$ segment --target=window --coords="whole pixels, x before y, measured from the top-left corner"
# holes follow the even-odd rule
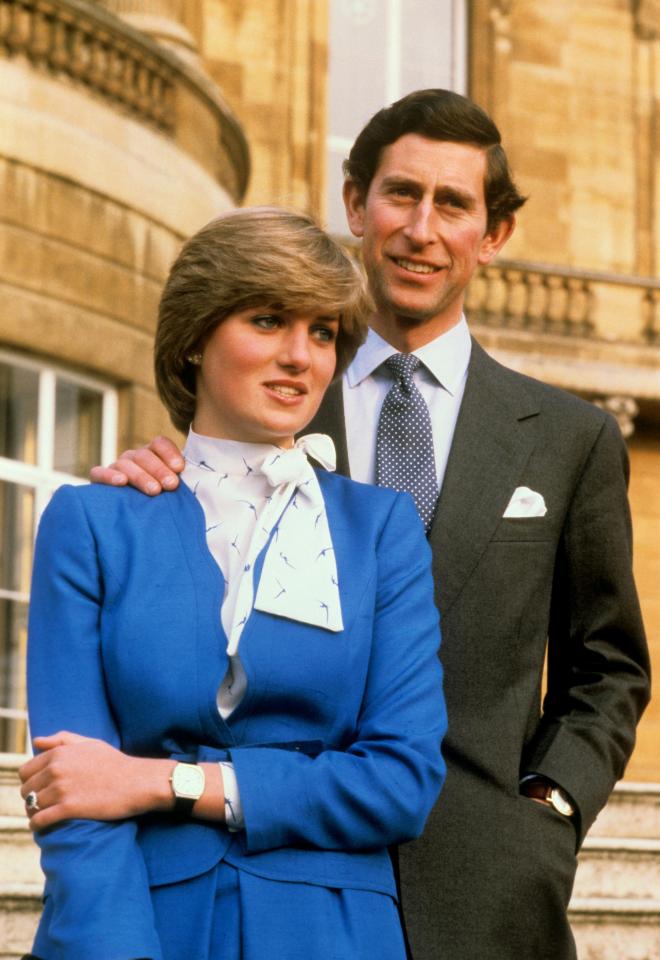
[[[329,106],[327,160],[327,226],[334,234],[345,235],[347,231],[341,195],[343,179],[341,167],[358,132],[376,111],[414,90],[429,87],[441,87],[464,92],[466,85],[466,0],[330,0],[329,79]]]
[[[115,391],[96,381],[0,350],[0,540],[2,547],[0,558],[0,751],[23,752],[27,741],[25,659],[27,636],[27,610],[34,538],[38,518],[52,493],[61,483],[80,483],[86,481],[91,465],[115,459],[117,408]]]

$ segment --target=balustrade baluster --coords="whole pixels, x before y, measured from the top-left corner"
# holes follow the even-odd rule
[[[643,309],[644,319],[643,336],[650,344],[655,344],[660,342],[660,319],[658,305],[660,302],[660,289],[648,289],[643,300]]]
[[[16,54],[27,48],[31,31],[31,17],[33,12],[30,6],[16,0],[10,0],[8,7],[8,20],[4,40],[4,45],[10,54]]]

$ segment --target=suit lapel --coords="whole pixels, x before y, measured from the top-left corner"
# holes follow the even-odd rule
[[[327,391],[317,414],[303,433],[324,433],[330,435],[334,442],[337,456],[337,473],[349,476],[349,464],[343,404],[342,378],[338,378],[330,386]]]
[[[474,340],[467,381],[436,513],[429,536],[434,552],[434,570],[438,584],[441,613],[446,614],[479,560],[500,521],[534,445],[532,431],[525,428],[524,422],[538,414],[538,404],[530,398],[521,381],[491,358]]]

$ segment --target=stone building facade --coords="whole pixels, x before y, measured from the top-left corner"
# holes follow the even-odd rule
[[[631,490],[636,536],[636,567],[655,663],[660,669],[660,495],[660,247],[660,152],[658,148],[660,81],[660,4],[655,0],[556,0],[447,0],[431,3],[390,0],[0,0],[0,456],[0,524],[6,549],[0,562],[0,655],[13,681],[0,690],[1,750],[18,750],[25,735],[19,663],[23,654],[31,535],[40,506],[62,478],[83,479],[90,464],[170,428],[153,391],[150,350],[158,291],[182,239],[219,211],[244,202],[289,203],[326,217],[328,171],[328,90],[335,52],[329,43],[332,14],[370,30],[386,15],[395,25],[431,9],[456,36],[451,48],[464,50],[455,84],[485,106],[499,124],[522,192],[530,196],[504,257],[481,273],[470,289],[468,304],[473,331],[485,346],[510,365],[613,408],[627,433],[633,472]],[[660,701],[648,709],[629,774],[632,779],[660,780]]]

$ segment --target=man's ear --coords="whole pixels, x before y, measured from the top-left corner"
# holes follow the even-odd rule
[[[354,181],[350,179],[345,179],[343,186],[343,197],[348,225],[350,230],[353,235],[359,238],[363,236],[364,228],[364,220],[365,198],[363,192]]]
[[[481,243],[478,259],[479,264],[484,265],[488,264],[502,248],[511,236],[515,228],[516,222],[515,216],[511,215],[497,224],[492,228],[487,231]]]

